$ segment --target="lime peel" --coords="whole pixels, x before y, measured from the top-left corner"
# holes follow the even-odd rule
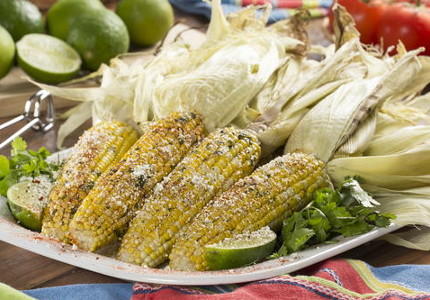
[[[11,211],[17,222],[28,228],[36,231],[40,231],[42,223],[42,216],[43,210],[48,200],[48,195],[53,185],[51,178],[47,176],[40,176],[33,179],[20,182],[10,187],[7,192],[8,203]]]
[[[3,28],[0,24],[0,54],[1,52],[0,59],[0,78],[1,78],[7,75],[11,68],[13,64],[15,53],[15,45],[12,37],[5,28]]]
[[[264,258],[271,254],[274,250],[277,236],[269,227],[264,227],[256,231],[239,234],[231,238],[227,238],[222,241],[221,242],[205,246],[205,254],[209,269],[214,270],[227,269],[239,267],[251,264]]]

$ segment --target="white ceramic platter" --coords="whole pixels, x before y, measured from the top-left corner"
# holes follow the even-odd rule
[[[58,261],[95,272],[125,280],[151,283],[183,285],[202,285],[225,284],[253,281],[293,272],[329,258],[382,236],[399,228],[399,226],[393,224],[387,228],[380,228],[356,237],[340,238],[337,243],[322,245],[299,252],[292,255],[268,261],[242,268],[219,271],[195,272],[186,272],[149,268],[128,264],[112,258],[98,254],[86,252],[45,237],[38,233],[26,229],[16,224],[7,207],[5,197],[0,197],[0,240],[13,245]],[[53,157],[53,159],[64,158],[67,154],[67,150]]]

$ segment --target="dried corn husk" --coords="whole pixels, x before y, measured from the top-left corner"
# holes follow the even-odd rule
[[[360,176],[365,183],[364,187],[381,204],[380,210],[397,215],[396,223],[402,225],[416,224],[430,227],[430,116],[428,112],[429,105],[426,101],[426,95],[405,101],[388,101],[377,114],[377,123],[375,133],[362,157],[349,157],[337,158],[328,163],[328,171],[335,184],[340,184],[345,176]],[[430,250],[430,230],[425,228],[419,229],[414,228],[403,232],[389,235],[384,238],[394,244],[416,249]]]
[[[385,240],[395,245],[425,251],[430,251],[430,227],[425,227],[419,226],[421,227],[413,227],[406,230],[398,233],[385,235],[381,239]]]
[[[402,91],[419,72],[422,68],[416,56],[421,51],[419,50],[407,53],[398,59],[390,69],[381,76],[353,81],[342,86],[315,106],[301,121],[293,132],[286,146],[286,152],[302,151],[308,153],[316,154],[319,158],[327,162],[332,158],[335,153],[356,131],[367,135],[369,131],[363,130],[357,130],[363,121],[369,117],[374,109],[389,99],[399,91]],[[356,141],[362,143],[368,140],[360,138]],[[405,78],[397,76],[401,70]]]
[[[365,189],[370,192],[381,204],[380,209],[385,212],[392,213],[397,216],[395,223],[401,225],[405,225],[414,224],[423,226],[409,228],[401,232],[384,236],[383,239],[393,244],[414,249],[429,251],[430,249],[430,186],[403,190],[391,190],[374,186],[364,185]]]
[[[326,53],[331,55],[319,62],[300,57],[292,57],[274,74],[257,96],[235,121],[236,126],[245,127],[254,122],[251,126],[262,125],[257,131],[259,139],[262,143],[263,155],[270,153],[277,148],[283,145],[295,127],[311,107],[332,93],[340,86],[357,78],[364,77],[366,72],[365,67],[361,64],[352,62],[360,55],[358,50],[359,46],[358,39],[347,43],[339,50],[333,53],[329,49]]]
[[[193,111],[201,113],[209,130],[228,125],[246,106],[262,88],[274,72],[287,61],[290,56],[303,54],[307,47],[306,42],[298,39],[303,37],[303,29],[297,27],[302,25],[291,21],[281,22],[273,26],[265,27],[270,13],[270,6],[258,7],[249,7],[226,19],[222,12],[220,0],[214,0],[211,20],[205,42],[193,48],[181,40],[163,46],[159,52],[142,55],[143,59],[130,64],[119,58],[112,61],[111,66],[103,66],[98,72],[91,74],[88,78],[100,78],[102,84],[89,88],[76,88],[60,87],[37,84],[53,94],[72,100],[91,103],[92,116],[94,121],[115,119],[124,121],[133,125],[162,117],[173,111]],[[60,132],[59,143],[88,116],[88,105],[82,105],[68,114],[74,118],[62,126]],[[263,9],[263,13],[257,16],[258,9]]]
[[[181,63],[182,68],[171,69],[166,72],[157,72],[158,66],[154,60],[142,74],[136,99],[137,107],[147,107],[151,105],[155,117],[159,118],[175,111],[195,111],[201,114],[209,131],[227,125],[238,115],[263,87],[275,71],[284,64],[288,57],[304,50],[302,41],[282,35],[279,27],[266,27],[267,17],[256,18],[257,7],[250,7],[230,17],[229,22],[225,21],[219,1],[213,1],[212,17],[208,32],[208,38],[201,48],[191,52]],[[134,112],[136,121],[143,121],[144,114],[138,110]]]

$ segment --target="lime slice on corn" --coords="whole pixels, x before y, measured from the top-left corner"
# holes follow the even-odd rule
[[[264,227],[261,229],[251,233],[246,233],[238,235],[232,238],[228,238],[218,243],[205,246],[205,255],[210,270],[218,270],[235,268],[251,264],[264,258],[273,253],[277,236],[269,227]]]
[[[53,184],[48,176],[40,176],[30,180],[20,182],[10,187],[7,192],[8,204],[13,216],[15,217],[18,223],[32,230],[40,231],[42,223],[42,215],[43,209],[47,202],[49,192],[51,189]]]
[[[29,76],[38,81],[46,83],[54,84],[69,80],[77,74],[81,65],[81,59],[78,53],[70,46],[60,39],[44,34],[27,34],[16,44],[17,52],[18,64]]]

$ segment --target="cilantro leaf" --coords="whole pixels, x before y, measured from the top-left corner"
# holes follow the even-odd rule
[[[0,179],[5,177],[6,176],[10,173],[10,165],[9,161],[6,156],[0,155]]]
[[[387,227],[395,217],[395,215],[379,213],[375,207],[380,204],[372,198],[367,192],[362,189],[359,182],[356,178],[347,178],[339,190],[325,188],[317,190],[314,194],[313,201],[306,207],[302,211],[294,213],[283,221],[282,236],[282,244],[278,251],[270,257],[273,258],[287,255],[313,245],[320,243],[329,243],[335,242],[334,238],[340,235],[347,237],[362,234],[368,232],[376,227]]]
[[[311,229],[303,227],[295,230],[292,232],[285,244],[288,251],[290,253],[298,251],[304,248],[305,244],[315,235],[315,232]]]
[[[7,191],[9,187],[18,182],[21,177],[33,177],[33,178],[42,174],[50,176],[53,180],[54,172],[58,170],[59,166],[55,164],[49,163],[45,160],[51,153],[44,147],[42,147],[38,150],[27,150],[27,143],[22,138],[18,137],[12,143],[11,157],[8,159],[7,157],[0,155],[0,195],[6,196]]]
[[[12,147],[11,154],[13,156],[17,155],[18,153],[26,150],[27,148],[27,143],[20,137],[18,137],[14,139],[11,144]]]
[[[353,178],[347,178],[341,187],[340,192],[342,196],[343,202],[345,206],[351,205],[353,203],[357,202],[365,207],[372,207],[380,205],[377,201],[370,196],[367,192],[363,190],[359,183],[357,179]]]

